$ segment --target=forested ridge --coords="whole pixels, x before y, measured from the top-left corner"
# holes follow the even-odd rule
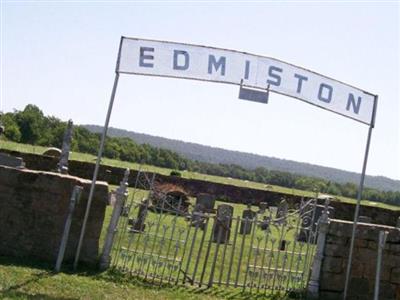
[[[116,137],[108,136],[105,143],[104,156],[109,158],[141,163],[178,170],[185,170],[207,174],[229,177],[305,190],[317,190],[324,193],[355,198],[357,191],[357,185],[350,182],[340,183],[335,181],[276,170],[270,170],[263,167],[247,168],[231,163],[212,163],[188,158],[174,151],[159,147],[137,143],[129,137]],[[46,116],[36,105],[27,105],[24,110],[6,113],[1,116],[1,121],[5,127],[4,137],[11,141],[35,145],[61,147],[63,136],[66,126],[66,122],[52,116]],[[72,146],[72,151],[92,154],[96,155],[100,142],[100,133],[93,132],[82,126],[74,126]],[[400,192],[391,190],[385,191],[366,187],[363,194],[364,199],[394,204],[400,204]]]

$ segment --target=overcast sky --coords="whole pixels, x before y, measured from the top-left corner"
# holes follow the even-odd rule
[[[21,110],[29,103],[39,106],[44,112],[64,120],[72,118],[76,124],[103,124],[112,86],[120,35],[199,44],[238,50],[277,58],[318,72],[379,95],[376,127],[373,132],[370,157],[366,173],[400,179],[399,14],[399,4],[395,2],[323,2],[319,3],[269,2],[202,2],[109,2],[1,1],[1,111]],[[268,106],[236,99],[239,87],[221,84],[130,75],[121,75],[110,126],[154,135],[224,148],[333,167],[356,172],[361,171],[368,126],[288,97],[271,94]]]

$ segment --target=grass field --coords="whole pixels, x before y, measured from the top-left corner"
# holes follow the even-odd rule
[[[273,191],[288,194],[302,196],[308,196],[312,197],[315,196],[315,192],[288,188],[272,185],[267,185],[260,183],[225,177],[202,174],[194,172],[183,171],[181,173],[183,178],[198,179],[207,181],[232,185],[256,189]],[[147,165],[140,165],[136,163],[127,162],[105,158],[103,158],[102,163],[106,165],[127,168],[134,170],[138,170],[140,168],[144,171],[154,172],[165,175],[169,175],[172,170],[171,169],[163,168]],[[42,154],[47,148],[45,147],[23,144],[2,140],[0,140],[0,149],[5,149],[29,153]],[[366,200],[362,200],[362,205],[378,207],[394,210],[400,210],[400,207],[383,203]],[[70,159],[74,160],[90,162],[94,162],[96,158],[94,155],[72,152]],[[341,196],[336,196],[337,201],[348,203],[356,203],[357,200]]]

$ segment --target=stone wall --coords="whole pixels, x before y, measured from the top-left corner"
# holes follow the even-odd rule
[[[177,185],[184,189],[189,195],[194,197],[201,193],[207,193],[212,195],[227,202],[238,203],[243,203],[244,201],[251,200],[256,204],[260,202],[266,202],[273,206],[277,206],[283,196],[289,202],[289,206],[301,202],[301,197],[293,195],[276,192],[272,190],[264,190],[251,188],[239,187],[234,185],[211,182],[203,180],[191,179],[157,174],[156,179],[156,184],[164,184],[168,183]],[[360,215],[371,217],[373,223],[395,226],[398,218],[400,217],[400,211],[395,211],[378,207],[366,206],[361,206]],[[26,167],[32,169],[50,171],[55,170],[58,162],[54,157],[3,150],[0,151],[22,157],[26,163]],[[111,166],[101,165],[99,169],[98,179],[108,182],[110,184],[118,185],[124,174],[125,169]],[[70,160],[69,163],[69,174],[88,179],[92,179],[94,168],[94,163]],[[353,204],[334,201],[330,204],[334,209],[334,217],[338,219],[347,220],[353,220],[355,207]],[[129,179],[129,186],[134,186],[137,175],[136,171],[132,169]],[[147,176],[151,179],[151,174]],[[145,182],[145,180],[140,181]]]
[[[348,291],[348,300],[357,299],[373,299],[375,283],[376,268],[379,234],[379,230],[384,230],[389,231],[386,245],[383,252],[383,259],[381,272],[380,293],[379,299],[385,300],[396,299],[400,299],[400,231],[396,228],[387,226],[359,223],[356,234],[355,246],[353,254],[352,273]],[[328,300],[331,299],[342,299],[346,274],[346,268],[348,260],[350,242],[352,230],[352,222],[348,222],[339,220],[331,220],[326,238],[320,278],[320,299]]]
[[[32,257],[55,263],[66,218],[71,195],[74,185],[80,185],[84,188],[79,202],[75,208],[68,242],[65,254],[65,261],[72,261],[74,257],[85,211],[90,187],[90,181],[68,175],[24,169],[17,169],[0,166],[0,255],[20,257]],[[104,219],[108,193],[108,184],[103,182],[97,182],[90,214],[88,220],[85,238],[82,245],[81,260],[91,264],[97,261],[99,246],[99,239]]]

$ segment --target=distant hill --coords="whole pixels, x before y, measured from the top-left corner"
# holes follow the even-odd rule
[[[156,147],[167,149],[174,151],[189,159],[212,163],[235,164],[250,169],[261,167],[272,170],[276,170],[325,179],[340,183],[345,183],[350,182],[358,185],[360,176],[358,173],[346,171],[338,169],[299,162],[254,154],[228,150],[192,143],[128,131],[115,128],[109,128],[109,135],[115,137],[127,137],[132,138],[137,144],[149,144]],[[391,190],[394,191],[400,191],[400,181],[391,179],[383,176],[373,176],[367,175],[365,181],[365,185],[369,187],[385,191]],[[101,132],[102,127],[95,125],[81,125],[93,132]]]

